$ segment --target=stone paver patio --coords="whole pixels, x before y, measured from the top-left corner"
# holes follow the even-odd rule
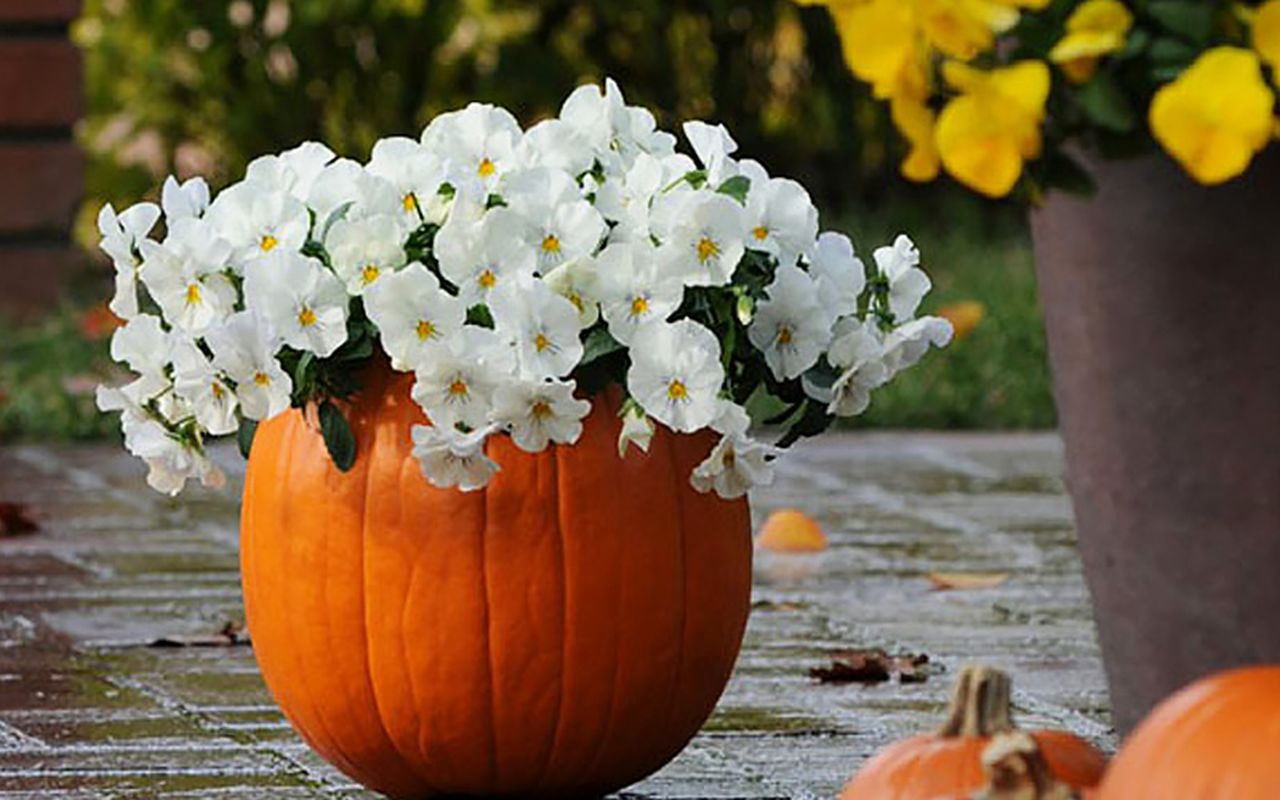
[[[934,725],[954,670],[968,661],[986,661],[1014,673],[1016,707],[1024,724],[1068,727],[1109,749],[1114,745],[1097,647],[1063,488],[1060,442],[1051,434],[843,434],[799,446],[781,463],[778,483],[754,497],[757,524],[774,508],[793,504],[815,514],[833,539],[830,551],[814,556],[757,555],[754,607],[742,657],[726,695],[703,732],[673,764],[629,792],[651,798],[830,798],[851,771],[885,743]],[[177,502],[154,494],[143,484],[141,466],[113,447],[0,447],[0,499],[31,505],[45,529],[33,535],[0,540],[0,798],[372,798],[309,752],[272,705],[247,647],[148,648],[156,637],[210,634],[241,615],[236,552],[239,458],[227,450],[217,454],[234,476],[227,493],[194,492]],[[945,671],[922,684],[819,685],[807,676],[833,649],[865,647],[926,653]],[[1010,581],[994,589],[934,592],[923,575],[931,571],[1010,571]]]

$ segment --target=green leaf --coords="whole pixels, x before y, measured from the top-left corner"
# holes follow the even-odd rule
[[[1079,90],[1077,99],[1086,116],[1100,127],[1119,133],[1127,133],[1134,130],[1138,122],[1137,116],[1127,96],[1110,75],[1101,71],[1088,83]]]
[[[715,191],[730,196],[740,203],[745,205],[747,195],[750,191],[751,183],[750,179],[743,175],[738,175],[730,178],[723,182]]]
[[[466,319],[467,324],[474,325],[490,329],[494,329],[494,321],[491,313],[487,306],[483,304],[477,304],[470,307],[467,312]]]
[[[1214,15],[1217,4],[1200,0],[1156,0],[1148,5],[1146,13],[1166,30],[1196,43],[1206,44],[1214,33]]]
[[[326,400],[319,406],[319,419],[322,433],[328,452],[339,470],[345,472],[351,469],[355,461],[357,448],[355,437],[348,422],[336,405],[332,401]]]
[[[597,327],[590,331],[584,343],[584,353],[579,362],[579,367],[588,365],[606,356],[623,349],[623,345],[614,338],[605,327]]]
[[[1174,67],[1180,70],[1191,64],[1199,55],[1200,49],[1179,39],[1168,37],[1154,39],[1148,51],[1148,57],[1154,66],[1164,68]]]
[[[254,439],[258,422],[250,419],[242,419],[237,434],[237,440],[240,452],[243,457],[248,459],[251,451],[252,443]]]
[[[1098,187],[1092,176],[1075,160],[1063,152],[1057,151],[1048,156],[1045,163],[1042,179],[1045,188],[1056,189],[1084,197],[1091,197],[1097,193]]]

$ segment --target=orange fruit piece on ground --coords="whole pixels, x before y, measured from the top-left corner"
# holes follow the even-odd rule
[[[815,552],[827,549],[827,539],[818,523],[805,513],[795,509],[783,509],[773,513],[767,518],[756,539],[756,545],[762,549],[777,552]]]

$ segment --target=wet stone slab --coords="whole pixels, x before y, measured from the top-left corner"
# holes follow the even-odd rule
[[[1024,724],[1066,727],[1110,749],[1114,744],[1100,663],[1063,483],[1061,443],[1050,434],[845,434],[798,446],[780,465],[777,484],[752,498],[757,523],[778,507],[799,506],[818,518],[831,538],[831,549],[815,556],[757,554],[753,611],[742,656],[725,696],[703,731],[675,761],[625,795],[646,798],[830,798],[853,770],[885,743],[935,726],[953,671],[969,661],[989,662],[1015,674],[1017,711]],[[28,503],[43,527],[37,534],[0,540],[0,798],[359,798],[372,797],[310,752],[271,703],[248,647],[157,648],[145,646],[155,638],[208,635],[242,615],[237,572],[237,495],[200,492],[176,502],[146,489],[139,464],[108,446],[61,447],[0,447],[0,500]],[[831,650],[868,647],[927,654],[940,673],[921,684],[823,685],[809,679],[808,670],[826,663]],[[933,592],[925,574],[934,571],[1010,572],[1008,582],[993,589]],[[218,454],[235,478],[243,471],[231,451]]]

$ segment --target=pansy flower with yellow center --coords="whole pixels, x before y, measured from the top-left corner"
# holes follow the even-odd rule
[[[684,291],[679,276],[662,269],[658,263],[656,250],[648,243],[639,241],[634,243],[624,242],[609,245],[599,256],[601,291],[603,314],[613,338],[623,343],[629,343],[640,326],[648,322],[667,319],[682,303]]]
[[[528,379],[556,378],[566,376],[578,362],[584,352],[580,337],[580,322],[576,308],[565,298],[556,293],[543,281],[527,276],[507,284],[490,294],[489,305],[495,321],[495,329],[500,339],[512,345],[519,374]]]
[[[720,343],[709,329],[687,318],[672,323],[656,321],[641,326],[633,338],[630,351],[632,363],[627,375],[627,389],[648,415],[679,432],[692,432],[710,424],[720,412],[718,393],[724,378],[724,369],[720,361]]]
[[[420,263],[416,262],[399,271],[385,276],[365,293],[365,310],[378,329],[383,348],[390,357],[394,368],[402,370],[414,369],[442,348],[459,333],[465,320],[465,309],[462,302],[444,291],[435,275]]]
[[[480,221],[472,222],[450,219],[435,237],[435,251],[443,276],[458,289],[458,296],[467,307],[486,302],[492,291],[509,281],[535,273],[538,263],[536,253],[528,244],[525,221],[510,208],[499,207],[488,211]]]
[[[1275,128],[1274,93],[1264,80],[1259,56],[1251,50],[1223,46],[1207,51],[1173,82],[1162,87],[1153,98],[1149,113],[1150,127],[1157,141],[1201,184],[1217,184],[1243,174],[1256,153],[1262,150],[1273,137]]]
[[[746,200],[745,209],[748,230],[745,239],[747,248],[767,253],[785,265],[794,264],[800,254],[813,243],[818,233],[818,213],[807,191],[794,180],[770,177],[761,165],[753,161],[742,161],[742,174],[751,181]]]
[[[234,311],[237,299],[235,287],[225,274],[231,249],[225,240],[212,236],[208,227],[195,218],[178,218],[169,223],[170,230],[163,243],[143,239],[140,246],[144,259],[139,274],[150,295],[160,307],[166,321],[177,329],[192,335],[200,335],[212,325]]]
[[[382,214],[356,219],[341,219],[333,224],[325,237],[325,244],[333,269],[344,282],[351,295],[362,295],[387,276],[391,275],[405,263],[405,253],[402,244],[406,231],[401,221],[389,215]]]
[[[243,415],[248,419],[266,420],[290,408],[291,377],[283,370],[274,356],[277,340],[258,317],[250,311],[240,311],[230,316],[222,323],[211,328],[204,338],[213,355],[212,365],[236,383],[236,397]]]
[[[796,378],[815,364],[829,341],[834,320],[827,317],[818,296],[817,286],[806,272],[795,266],[777,268],[773,282],[766,287],[767,298],[759,304],[748,330],[748,336],[753,345],[764,354],[766,362],[775,377],[781,381]]]
[[[189,404],[191,413],[199,426],[212,435],[219,436],[235,432],[239,426],[236,415],[237,399],[213,365],[192,340],[187,340],[176,346],[173,357],[174,392]]]
[[[485,440],[494,432],[490,426],[464,432],[448,426],[432,425],[417,425],[410,430],[413,443],[412,454],[421,464],[423,474],[432,485],[444,489],[455,487],[463,491],[471,491],[485,486],[500,469],[499,465],[484,453]]]
[[[663,242],[658,254],[660,269],[667,274],[680,276],[687,286],[720,286],[729,282],[745,251],[745,239],[748,227],[744,207],[735,200],[721,193],[704,190],[671,197],[663,202],[676,203],[677,209],[669,213],[673,227],[662,236]]]
[[[572,445],[582,433],[582,420],[592,408],[590,402],[573,397],[575,383],[571,381],[539,381],[513,380],[499,387],[494,396],[493,420],[510,430],[512,441],[525,452],[541,452],[551,443]]]
[[[1045,64],[1037,61],[1021,61],[1010,66],[983,71],[952,60],[944,64],[943,74],[948,84],[961,94],[949,102],[939,117],[936,138],[941,160],[948,173],[964,184],[990,197],[1002,197],[1008,194],[1021,176],[1025,161],[1039,157],[1042,146],[1041,126],[1050,87],[1050,74]]]
[[[1134,21],[1133,15],[1120,0],[1087,0],[1073,11],[1066,23],[1066,35],[1054,46],[1049,55],[1049,60],[1059,65],[1070,81],[1077,83],[1087,82],[1095,73],[1099,59],[1103,56],[1121,50]]]
[[[338,278],[318,260],[292,251],[278,250],[252,265],[246,277],[245,295],[248,308],[257,313],[280,335],[285,343],[297,349],[310,351],[323,358],[331,354],[347,340],[348,295]]]
[[[423,409],[435,427],[476,429],[486,426],[491,410],[493,392],[502,381],[503,373],[482,357],[476,342],[460,336],[451,339],[448,346],[434,351],[431,356],[417,365],[411,396]],[[476,336],[490,335],[485,339],[492,339],[491,332],[468,331]]]

